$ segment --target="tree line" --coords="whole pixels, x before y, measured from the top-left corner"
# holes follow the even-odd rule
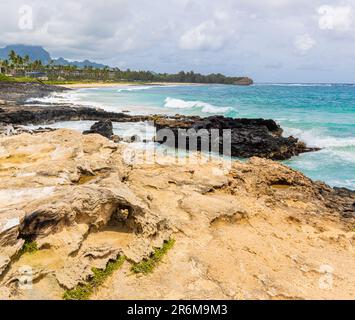
[[[46,73],[50,80],[58,80],[58,78],[64,79],[69,81],[74,80],[129,81],[156,82],[200,83],[233,84],[241,82],[245,82],[245,84],[251,84],[252,80],[245,77],[229,77],[219,73],[205,75],[191,71],[187,72],[182,71],[176,74],[162,73],[157,73],[150,71],[142,71],[122,70],[118,68],[111,68],[107,67],[101,68],[94,68],[90,66],[86,66],[82,69],[74,65],[56,65],[53,60],[46,64],[44,64],[39,60],[32,61],[28,55],[22,57],[12,50],[9,54],[8,59],[1,61],[0,59],[0,64],[6,72],[14,71],[15,74],[23,72],[37,72]]]

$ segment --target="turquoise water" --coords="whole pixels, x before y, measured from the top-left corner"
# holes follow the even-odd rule
[[[301,139],[309,145],[324,148],[319,152],[304,154],[285,162],[288,165],[301,171],[311,178],[324,181],[332,186],[346,187],[355,190],[355,85],[271,84],[261,84],[248,87],[229,86],[221,85],[189,86],[141,86],[122,88],[81,89],[70,94],[70,98],[84,104],[98,105],[108,110],[120,111],[128,110],[136,114],[150,113],[185,114],[194,114],[206,116],[214,114],[221,114],[232,117],[269,118],[276,120],[285,131],[285,135],[292,135]]]

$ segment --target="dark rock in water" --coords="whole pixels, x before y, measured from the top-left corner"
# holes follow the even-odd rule
[[[88,131],[84,131],[83,134],[99,134],[109,139],[114,135],[113,130],[113,126],[111,120],[103,120],[105,121],[100,121],[94,124]]]
[[[0,82],[0,99],[7,101],[9,100],[11,101],[24,102],[30,98],[38,98],[47,96],[54,92],[60,92],[67,91],[68,89],[61,87],[43,84],[38,82],[30,82],[28,83],[24,82],[22,83],[18,82],[10,83],[4,82]]]
[[[164,139],[164,130],[161,135],[158,130],[165,129],[169,129],[174,133],[175,139],[169,147],[182,148],[189,150],[190,146],[190,141],[197,138],[197,150],[201,150],[201,146],[205,143],[210,143],[211,148],[211,141],[214,141],[219,145],[218,149],[221,154],[223,153],[223,130],[230,129],[231,135],[231,156],[236,157],[248,158],[255,156],[277,160],[285,160],[302,153],[320,150],[315,148],[307,148],[304,143],[293,137],[282,137],[283,129],[272,120],[256,119],[238,119],[226,118],[222,116],[214,116],[208,118],[197,120],[193,122],[189,121],[185,122],[181,121],[161,120],[155,123],[158,131],[157,142],[170,144],[168,140]],[[200,130],[206,130],[209,134],[202,139],[199,135],[194,133]],[[217,141],[215,141],[215,136],[211,136],[212,129],[217,129]],[[186,147],[181,143],[182,139],[186,139]],[[194,130],[188,133],[189,128]]]
[[[82,120],[95,121],[100,121],[108,119],[117,122],[130,122],[149,121],[148,117],[131,117],[122,113],[107,112],[101,109],[99,109],[88,107],[75,106],[67,104],[57,104],[55,105],[51,104],[43,106],[29,105],[9,105],[3,108],[4,111],[0,113],[0,122],[11,124],[19,124],[23,125],[32,124],[44,124],[62,121],[78,121]]]

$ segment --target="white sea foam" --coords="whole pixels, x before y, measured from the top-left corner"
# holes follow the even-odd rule
[[[129,86],[122,88],[118,89],[117,92],[129,92],[134,91],[147,90],[156,88],[175,87],[177,86],[175,85],[153,85],[149,86]]]
[[[328,148],[351,147],[355,147],[355,137],[338,137],[330,136],[323,132],[319,130],[314,129],[308,130],[304,130],[293,128],[284,128],[285,135],[291,135],[305,142],[308,146],[313,147]]]
[[[110,112],[123,112],[123,110],[129,110],[132,115],[158,114],[162,111],[162,107],[153,107],[149,106],[118,104],[114,97],[110,97],[109,99],[105,99],[105,90],[108,88],[96,88],[101,92],[96,94],[89,93],[87,90],[91,91],[95,88],[90,88],[88,89],[80,89],[68,92],[60,93],[54,93],[46,97],[40,98],[34,98],[28,99],[25,105],[34,106],[41,106],[45,107],[51,104],[65,104],[83,107],[90,107],[104,110]]]
[[[329,84],[323,83],[325,84],[307,83],[257,83],[253,85],[256,86],[279,86],[298,87],[330,87],[338,85],[336,84]]]
[[[137,135],[143,140],[151,140],[154,138],[155,134],[154,126],[146,122],[127,123],[123,122],[113,122],[113,130],[115,134],[123,138],[131,137]],[[90,129],[90,128],[96,121],[84,121],[68,121],[58,122],[53,124],[45,125],[45,127],[56,129],[69,129],[76,130],[82,132]],[[33,130],[43,127],[43,125],[31,125],[27,127]]]
[[[26,101],[28,103],[32,103],[30,104],[37,103],[47,104],[62,103],[67,103],[69,102],[71,97],[70,98],[69,94],[62,94],[54,93],[50,95],[45,97],[39,98],[31,98]]]
[[[211,104],[199,101],[186,101],[181,99],[171,98],[169,97],[165,99],[165,104],[163,105],[167,108],[178,109],[201,109],[202,112],[207,113],[223,113],[227,112],[231,110],[231,108],[227,107],[223,107],[215,106]]]

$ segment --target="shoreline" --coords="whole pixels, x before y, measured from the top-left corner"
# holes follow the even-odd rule
[[[37,298],[58,300],[72,298],[77,300],[92,299],[160,299],[166,292],[171,299],[207,298],[234,299],[311,299],[352,298],[355,293],[353,282],[355,274],[349,266],[354,265],[354,257],[350,253],[355,235],[355,191],[331,187],[279,162],[251,155],[246,161],[233,160],[230,166],[222,156],[203,161],[204,154],[190,154],[187,162],[176,164],[176,156],[155,152],[153,162],[131,153],[136,147],[115,137],[102,126],[85,134],[73,129],[43,130],[10,136],[0,136],[0,173],[2,181],[0,198],[0,299],[15,299],[32,300],[34,291]],[[130,122],[139,118],[92,108],[69,105],[24,106],[19,103],[0,105],[0,121],[6,117],[23,122],[66,119],[79,120],[86,119]],[[285,141],[280,127],[273,120],[182,117],[174,119],[165,117],[151,119],[160,126],[174,131],[195,126],[205,128],[226,126],[246,134],[242,137],[257,136],[256,140],[267,138],[272,142]],[[324,290],[318,286],[320,274],[318,270],[327,263],[342,277],[337,277],[334,290]],[[93,281],[91,270],[102,275],[117,262],[122,262],[110,277],[101,282],[86,296],[75,294]],[[155,262],[148,277],[133,275],[132,270],[140,270],[139,266],[152,260],[152,256],[158,250],[164,251],[163,263]],[[19,290],[19,271],[23,265],[34,271],[33,290]],[[32,92],[40,96],[57,87],[39,88],[35,85]],[[250,140],[245,143],[249,152],[255,141]],[[18,86],[15,97],[23,97]],[[168,244],[172,244],[169,250],[164,250]]]
[[[116,87],[120,88],[119,87],[150,86],[168,86],[166,87],[173,86],[202,86],[207,85],[209,84],[197,83],[189,83],[167,82],[154,82],[152,83],[148,82],[136,83],[132,82],[128,82],[106,83],[98,82],[96,83],[85,83],[63,84],[58,84],[57,86],[69,89],[78,89],[95,88]]]
[[[138,115],[129,115],[124,113],[110,112],[97,108],[79,106],[69,103],[56,104],[50,103],[40,105],[33,101],[31,103],[1,107],[0,122],[18,125],[35,124],[75,120],[84,120],[122,122],[153,121],[156,128],[162,132],[167,128],[174,136],[174,141],[168,142],[176,148],[180,148],[179,139],[183,139],[180,132],[192,129],[196,131],[203,129],[208,133],[208,139],[212,139],[212,129],[218,129],[219,135],[218,149],[223,155],[223,147],[222,130],[229,129],[231,134],[230,145],[230,156],[235,157],[249,158],[255,156],[276,160],[286,160],[303,153],[318,151],[318,148],[308,148],[306,144],[291,136],[283,136],[283,130],[273,119],[235,119],[222,116],[213,116],[204,118],[196,116],[189,116],[177,115],[173,116],[155,115],[146,116]],[[22,86],[18,84],[12,84],[2,89],[22,91],[27,93],[30,87],[34,92],[39,89],[39,94],[32,96],[42,96],[48,94],[51,90],[56,91],[57,87],[43,87],[47,90],[43,92],[43,88],[37,84],[33,85],[26,84]],[[185,147],[189,151],[189,144],[186,139]],[[202,147],[201,142],[197,147],[198,152]]]
[[[16,126],[29,124],[36,125],[40,125],[53,124],[54,122],[87,120],[94,121],[110,120],[119,123],[125,122],[129,123],[131,122],[152,121],[160,119],[156,126],[161,129],[162,125],[176,132],[180,126],[187,127],[193,126],[196,121],[204,120],[210,118],[177,115],[173,114],[168,115],[152,113],[147,115],[127,113],[121,111],[109,112],[94,106],[84,106],[74,105],[69,102],[62,102],[54,103],[50,102],[38,103],[34,102],[28,103],[24,106],[22,97],[18,103],[12,102],[6,105],[6,101],[1,101],[2,97],[0,91],[0,120],[6,118],[5,123],[11,123]],[[235,157],[241,157],[248,158],[252,156],[257,156],[279,160],[288,160],[302,153],[310,151],[318,151],[318,148],[308,148],[306,145],[294,148],[293,146],[298,145],[298,140],[283,134],[282,138],[288,137],[288,143],[291,143],[291,150],[298,150],[290,152],[290,145],[287,146],[288,151],[283,156],[279,149],[274,156],[270,156],[270,150],[266,153],[261,153],[254,148],[252,152],[235,151]],[[42,97],[48,95],[52,92],[71,90],[60,86],[54,86],[26,83],[21,90],[26,92],[26,98],[33,97]],[[19,87],[22,83],[11,83],[6,91],[14,93],[15,98],[20,91]],[[153,83],[157,85],[173,85],[170,83]],[[349,188],[349,186],[337,184],[337,187]],[[248,145],[251,141],[247,140],[244,148],[249,148]],[[250,130],[259,130],[258,125]],[[261,133],[256,134],[261,138],[265,134]],[[316,180],[327,181],[321,178],[316,177]],[[126,83],[125,86],[130,85],[138,85],[131,83]],[[6,132],[3,125],[2,132]],[[269,139],[269,134],[266,134],[267,140]],[[14,85],[18,90],[13,90]],[[301,172],[305,171],[295,168]],[[92,83],[96,86],[99,83]],[[228,118],[223,118],[223,122]],[[109,84],[101,84],[106,86]]]

